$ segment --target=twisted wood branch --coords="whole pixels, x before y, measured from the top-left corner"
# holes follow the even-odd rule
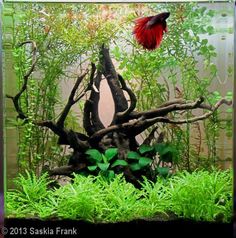
[[[125,120],[136,107],[137,101],[137,99],[135,95],[131,89],[126,85],[125,81],[121,75],[118,75],[118,79],[119,79],[121,85],[121,89],[127,92],[129,96],[130,100],[130,105],[126,110],[122,112],[118,112],[116,115],[116,116],[119,122],[120,121]]]
[[[160,109],[156,109],[154,114],[156,117],[151,118],[150,119],[150,114],[142,113],[138,120],[134,120],[116,125],[109,126],[109,127],[101,130],[97,132],[91,136],[90,140],[93,140],[98,139],[109,133],[116,131],[120,131],[128,134],[133,136],[141,133],[148,128],[153,125],[159,122],[174,124],[179,124],[192,123],[198,121],[203,120],[209,117],[223,104],[231,105],[233,101],[229,101],[225,99],[221,99],[213,106],[208,106],[204,109],[210,110],[210,112],[204,113],[204,114],[200,116],[196,116],[191,118],[178,120],[173,120],[167,117],[165,117],[161,116],[163,112],[162,107],[159,112],[160,116],[157,116],[157,111]],[[163,107],[165,114],[178,110],[188,110],[192,109],[203,108],[202,102],[204,101],[203,98],[199,98],[197,101],[190,103],[178,105],[179,104],[170,105],[172,106]],[[146,115],[148,115],[149,116],[147,119]]]

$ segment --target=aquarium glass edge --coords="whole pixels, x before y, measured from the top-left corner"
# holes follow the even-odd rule
[[[235,0],[234,15],[234,79],[233,100],[233,158],[234,176],[234,198],[235,202],[233,203],[236,203],[236,179],[235,175],[236,167],[236,131],[236,103],[235,105],[236,99],[236,92],[235,94],[236,88],[236,73],[235,69],[236,61],[236,52],[235,54],[236,48],[236,2]],[[236,211],[236,204],[234,204],[234,214]],[[235,213],[234,215],[236,215]]]
[[[2,21],[0,21],[0,44],[1,48],[0,55],[0,226],[2,225],[3,221],[4,207],[4,203],[3,194],[5,190],[4,189],[4,179],[5,175],[4,162],[4,131],[3,116],[4,111],[3,106],[3,83],[2,60]],[[0,15],[2,19],[2,0],[0,0]]]
[[[177,2],[175,3],[184,2],[193,2],[193,0],[53,0],[55,1],[51,0],[4,0],[2,1],[7,3],[22,2],[20,3],[29,2],[37,2],[41,3],[45,2],[56,3],[143,3],[160,3]],[[213,2],[235,2],[232,0],[214,0],[210,1],[204,0],[195,0],[195,2],[208,2],[206,3]]]
[[[6,191],[6,183],[3,184],[3,178],[7,178],[5,177],[6,171],[6,167],[4,167],[4,155],[4,125],[3,118],[4,114],[3,104],[4,106],[3,99],[3,87],[2,60],[2,49],[0,52],[0,107],[0,169],[3,173],[0,173],[0,194],[4,191]],[[235,102],[233,105],[234,112],[233,127],[233,157],[234,169],[236,169],[236,149],[235,145],[236,141],[236,123]],[[169,2],[185,2],[183,1],[72,1],[68,0],[66,2],[93,3],[99,2],[104,3],[110,2],[119,3],[140,2],[164,2],[162,3]],[[11,1],[5,0],[4,2],[8,3],[13,2],[19,2],[17,3],[24,2],[53,2],[55,3],[64,2],[66,1],[49,1],[45,0],[37,1],[25,1],[19,0]],[[234,69],[234,103],[236,100],[236,92],[235,94],[236,86],[236,73]],[[0,46],[2,46],[2,21],[0,21]],[[234,30],[234,52],[236,51],[236,34]],[[236,24],[236,8],[235,6],[234,19],[234,28],[235,30]],[[0,14],[2,14],[2,0],[0,0]],[[236,62],[236,54],[234,54],[234,66]],[[3,203],[0,203],[0,210],[3,209]],[[213,1],[216,2],[231,2],[226,0],[224,1]],[[201,0],[197,2],[207,2],[205,1],[201,1]],[[234,176],[235,180],[235,185],[236,183],[236,179]],[[188,2],[190,1],[185,1]],[[4,190],[2,189],[5,188]]]

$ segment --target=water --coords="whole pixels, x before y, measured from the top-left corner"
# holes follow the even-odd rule
[[[212,85],[212,90],[217,90],[224,96],[228,91],[232,91],[233,85],[233,74],[228,78],[227,71],[229,65],[233,66],[233,12],[231,4],[221,4],[204,4],[205,6],[210,7],[215,10],[217,10],[217,14],[213,19],[212,24],[217,32],[210,36],[204,36],[216,49],[217,54],[216,63],[218,70],[218,79]],[[6,146],[5,144],[6,152],[8,187],[12,187],[12,180],[17,174],[17,162],[18,140],[18,135],[17,128],[9,121],[15,118],[16,114],[10,101],[6,99],[5,104],[5,114],[7,119],[5,128]],[[16,78],[13,69],[13,63],[11,55],[12,28],[13,24],[11,16],[5,16],[4,25],[5,30],[4,39],[4,65],[5,93],[15,94],[16,90]],[[102,121],[105,125],[109,125],[114,111],[114,107],[111,102],[112,100],[111,93],[105,81],[102,81],[99,108]],[[217,153],[222,160],[222,167],[226,168],[231,166],[231,161],[224,161],[228,158],[232,158],[232,138],[227,138],[224,132],[222,132],[217,143]],[[68,83],[61,83],[62,89],[61,96],[66,100],[68,94],[73,85],[73,80]],[[204,145],[205,141],[203,140],[201,149],[203,153],[207,153],[207,147]],[[78,108],[73,109],[79,119],[80,117]],[[203,71],[201,75],[205,75]]]

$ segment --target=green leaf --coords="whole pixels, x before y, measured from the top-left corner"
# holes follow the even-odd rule
[[[116,166],[126,166],[129,164],[124,160],[116,160],[111,166],[112,168]]]
[[[107,157],[106,159],[105,155],[102,154],[102,159],[103,163],[107,163],[106,164],[108,163]]]
[[[224,97],[228,100],[232,100],[233,96],[233,93],[231,92],[227,92],[226,97]]]
[[[204,45],[205,45],[209,42],[208,41],[207,39],[203,39],[201,43]]]
[[[168,153],[172,153],[171,154],[175,152],[175,148],[172,146],[169,145],[165,147],[162,151],[162,155],[164,155]]]
[[[130,163],[130,168],[132,171],[136,171],[141,169],[141,165],[138,163],[132,163],[131,165]]]
[[[208,48],[210,48],[208,49],[212,51],[215,50],[215,47],[211,45],[210,44]]]
[[[99,168],[103,171],[105,171],[109,168],[110,164],[111,163],[99,163],[97,164]]]
[[[108,161],[109,161],[117,155],[118,151],[118,149],[116,148],[110,148],[106,150],[105,153],[106,154],[104,154]]]
[[[91,158],[97,162],[103,161],[102,160],[102,155],[98,150],[94,149],[89,149],[84,153],[90,156],[90,158]]]
[[[155,148],[149,145],[143,144],[139,147],[139,151],[142,155],[143,154],[147,152],[153,151],[154,149]]]
[[[145,157],[141,157],[139,160],[139,165],[142,167],[144,167],[148,165],[152,162],[152,159]]]
[[[233,72],[233,67],[232,66],[228,66],[228,70],[227,70],[229,75],[231,75]]]
[[[159,155],[162,155],[163,154],[163,150],[166,148],[167,144],[168,143],[159,143],[154,146],[156,153],[157,151]]]
[[[202,55],[203,53],[203,55],[207,53],[208,51],[208,47],[206,45],[202,45],[204,46],[201,46],[200,51]]]
[[[167,167],[158,167],[156,170],[158,174],[159,174],[164,177],[166,177],[169,173],[169,168]]]
[[[207,29],[206,29],[208,34],[210,35],[214,34],[214,27],[212,26],[208,26]]]
[[[89,171],[95,171],[97,169],[97,165],[92,165],[94,166],[89,166],[87,167]]]
[[[121,55],[120,51],[118,46],[115,46],[113,50],[113,52],[114,56],[118,59],[120,59]]]
[[[215,15],[215,11],[213,10],[209,10],[208,13],[209,16],[212,17]]]
[[[233,109],[231,108],[229,108],[227,109],[226,110],[227,113],[232,113],[233,111]]]
[[[213,94],[215,96],[221,96],[219,91],[214,91]]]
[[[174,145],[167,143],[163,143],[155,145],[155,147],[156,153],[157,151],[160,156],[161,156],[166,154],[170,152],[171,153],[175,153],[176,151],[176,149]]]
[[[101,171],[99,174],[108,179],[113,179],[115,176],[115,174],[113,170],[108,170],[104,171]]]
[[[155,149],[158,153],[160,155],[160,159],[165,162],[171,162],[175,161],[176,163],[177,158],[176,153],[177,155],[177,151],[175,146],[171,144],[167,143],[163,143],[155,145]]]
[[[129,151],[127,155],[127,158],[130,159],[139,159],[140,158],[140,154],[136,152],[132,151]]]
[[[107,177],[110,179],[113,179],[115,176],[115,174],[113,170],[109,170],[107,171],[108,173]]]

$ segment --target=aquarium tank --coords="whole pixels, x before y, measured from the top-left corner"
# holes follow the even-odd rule
[[[113,224],[138,220],[166,222],[176,220],[217,223],[231,223],[233,215],[233,175],[232,166],[233,136],[232,105],[234,70],[234,50],[233,46],[234,24],[234,3],[230,1],[222,3],[218,2],[146,3],[99,4],[73,3],[4,3],[2,11],[2,29],[4,96],[5,168],[6,175],[5,214],[6,220],[17,219],[21,220],[36,219],[44,221],[69,219],[75,221],[85,221],[91,223]]]

